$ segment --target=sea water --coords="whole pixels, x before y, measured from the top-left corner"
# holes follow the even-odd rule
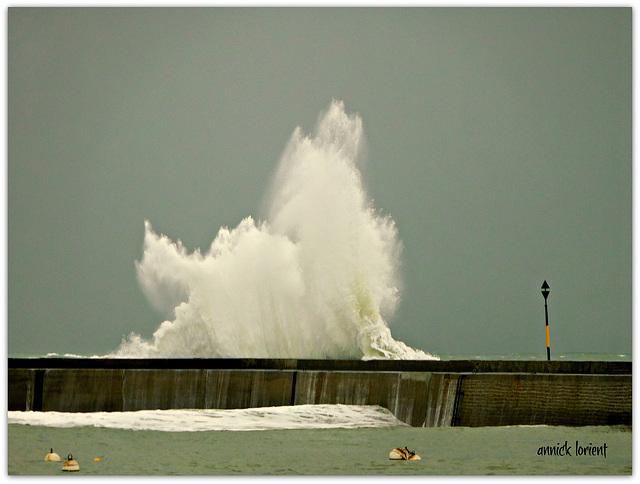
[[[630,427],[572,427],[526,426],[467,428],[463,427],[413,428],[397,420],[385,409],[376,406],[364,407],[313,405],[303,409],[292,407],[234,410],[194,410],[117,412],[108,416],[97,414],[57,414],[53,412],[9,412],[8,439],[8,474],[13,475],[62,475],[62,462],[47,462],[43,459],[52,447],[64,460],[69,453],[80,464],[80,475],[319,475],[629,475],[632,471],[632,433]],[[421,456],[421,460],[389,461],[389,451],[403,445]],[[606,449],[606,454],[589,455],[588,448]],[[569,452],[558,452],[563,447]]]

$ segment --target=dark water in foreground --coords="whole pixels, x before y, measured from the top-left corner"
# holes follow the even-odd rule
[[[45,462],[44,458],[51,446],[64,458],[69,452],[79,462],[81,475],[411,475],[629,475],[632,471],[632,431],[625,427],[562,427],[534,426],[467,428],[415,428],[403,426],[381,428],[174,432],[87,427],[61,428],[15,424],[8,424],[8,474],[13,475],[63,475],[61,462]],[[388,453],[395,446],[405,446],[422,456],[421,461],[389,461]],[[606,456],[576,455],[576,440],[579,446],[606,447]],[[561,447],[566,442],[571,455],[538,455],[540,447]]]

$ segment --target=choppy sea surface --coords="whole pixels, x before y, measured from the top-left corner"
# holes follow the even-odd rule
[[[413,428],[398,420],[387,410],[377,406],[310,405],[296,407],[260,408],[236,410],[174,410],[102,413],[8,412],[8,475],[63,475],[62,462],[45,462],[44,457],[52,447],[64,461],[70,453],[79,464],[81,475],[219,475],[223,476],[260,475],[419,475],[628,475],[632,473],[632,433],[630,427],[573,427],[527,426],[469,428],[462,427]],[[390,450],[399,446],[406,446],[421,456],[422,460],[392,461],[388,458]],[[600,448],[598,454],[588,448]]]

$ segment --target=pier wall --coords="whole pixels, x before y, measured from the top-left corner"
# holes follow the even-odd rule
[[[631,362],[613,362],[421,361],[277,360],[229,360],[197,359],[152,360],[98,359],[45,359],[9,359],[8,409],[70,412],[131,411],[149,409],[231,409],[289,405],[327,404],[378,405],[388,408],[399,419],[413,426],[488,426],[511,425],[631,425]]]

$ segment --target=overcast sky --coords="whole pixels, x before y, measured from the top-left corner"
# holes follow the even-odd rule
[[[566,352],[630,353],[632,330],[631,254],[632,178],[632,17],[630,8],[446,9],[37,9],[9,8],[8,19],[8,354],[102,354],[114,350],[132,330],[149,338],[162,321],[138,287],[134,262],[141,259],[145,218],[157,232],[182,241],[189,250],[208,247],[221,226],[235,227],[247,215],[259,218],[268,181],[293,130],[299,125],[308,133],[333,98],[344,100],[347,112],[361,115],[367,141],[366,184],[378,210],[394,218],[403,247],[403,298],[390,325],[394,338],[434,354],[546,353],[544,302],[539,290],[545,278],[550,285],[549,314],[552,355]]]

